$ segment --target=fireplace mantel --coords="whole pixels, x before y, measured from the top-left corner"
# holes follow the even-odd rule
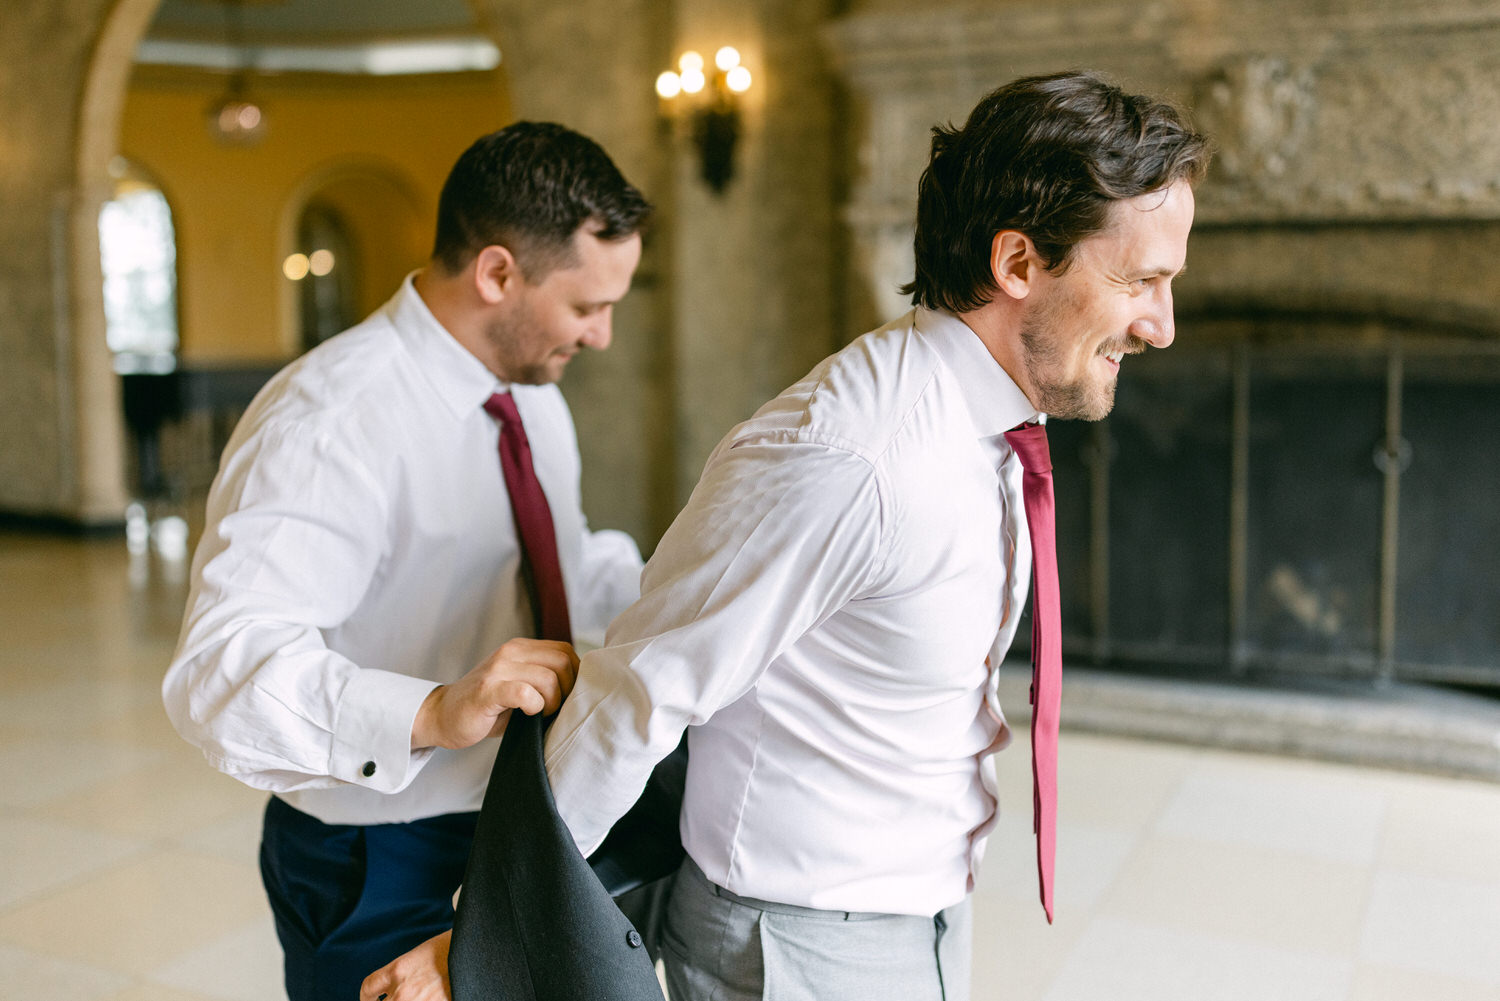
[[[1220,147],[1213,170],[1199,193],[1197,230],[1500,221],[1500,0],[1427,4],[1410,0],[1352,3],[1222,3],[1215,0],[1170,0],[1146,4],[1104,4],[1073,0],[1039,10],[1001,5],[853,15],[830,25],[826,39],[856,99],[858,174],[844,213],[878,306],[888,316],[905,308],[891,290],[911,274],[910,239],[916,184],[927,157],[929,130],[936,122],[961,121],[980,95],[1016,76],[1079,66],[1102,70],[1132,89],[1164,94],[1188,106]]]

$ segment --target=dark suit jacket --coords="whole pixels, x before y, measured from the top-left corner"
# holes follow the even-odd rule
[[[544,720],[515,712],[507,725],[482,808],[458,906],[449,961],[454,1001],[663,1001],[646,941],[612,898],[643,887],[676,871],[683,855],[677,828],[686,766],[685,745],[660,765],[640,801],[615,827],[595,855],[585,862],[557,812],[543,765]]]

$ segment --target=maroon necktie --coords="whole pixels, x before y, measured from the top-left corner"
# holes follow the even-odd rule
[[[509,392],[493,394],[483,407],[500,422],[499,450],[502,469],[511,504],[523,559],[523,575],[528,581],[538,638],[571,642],[570,622],[554,527],[548,504],[534,470],[530,447],[513,397]]]
[[[1022,490],[1033,554],[1032,613],[1033,631],[1032,642],[1033,680],[1031,691],[1035,829],[1037,844],[1041,899],[1049,924],[1053,919],[1053,877],[1056,833],[1057,753],[1060,715],[1061,655],[1060,597],[1055,544],[1055,511],[1051,463],[1044,425],[1026,424],[1005,433],[1005,438],[1023,465]]]

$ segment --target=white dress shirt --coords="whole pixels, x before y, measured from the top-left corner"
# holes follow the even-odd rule
[[[275,376],[254,400],[229,442],[211,491],[179,645],[162,690],[173,725],[219,769],[331,824],[399,822],[479,807],[497,746],[489,739],[463,752],[409,748],[416,709],[434,686],[458,679],[507,639],[533,634],[531,611],[518,577],[520,553],[498,456],[498,424],[481,406],[497,390],[513,391],[555,526],[576,638],[599,643],[608,620],[638,594],[640,554],[623,532],[589,532],[580,506],[578,449],[569,409],[556,386],[504,386],[436,321],[408,278],[398,293],[372,317],[303,357]]]
[[[642,598],[610,625],[605,647],[584,656],[578,683],[547,738],[547,766],[560,812],[587,853],[637,796],[651,768],[692,725],[682,831],[687,851],[711,880],[737,894],[815,908],[929,915],[965,897],[997,810],[989,756],[1008,741],[991,670],[1009,646],[1029,583],[1030,550],[1021,501],[1019,465],[1002,433],[1039,415],[970,329],[951,314],[920,310],[855,341],[730,432],[712,455],[699,484],[642,575]]]

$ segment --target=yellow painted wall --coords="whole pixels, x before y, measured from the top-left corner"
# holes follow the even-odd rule
[[[251,149],[219,145],[206,130],[204,110],[224,89],[224,77],[200,72],[138,68],[127,96],[121,130],[120,152],[157,178],[171,206],[177,235],[181,358],[190,363],[264,362],[288,358],[297,353],[296,286],[282,275],[281,262],[294,247],[297,217],[309,198],[316,196],[342,207],[361,250],[361,308],[369,311],[384,301],[407,271],[421,264],[429,252],[438,195],[452,161],[476,138],[511,121],[510,101],[500,72],[385,78],[300,75],[254,80],[250,92],[266,112],[265,141]]]

